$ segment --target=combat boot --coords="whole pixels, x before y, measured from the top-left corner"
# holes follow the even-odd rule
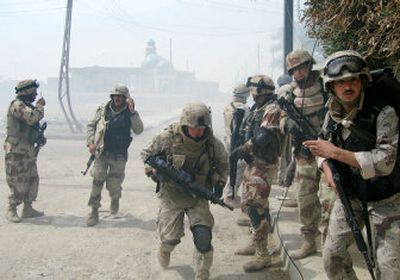
[[[22,218],[31,218],[44,216],[44,212],[35,210],[32,206],[32,204],[28,202],[25,202],[22,214]]]
[[[259,271],[271,265],[271,258],[268,253],[267,244],[267,239],[263,239],[265,240],[259,240],[255,241],[256,250],[255,255],[252,259],[252,260],[244,264],[243,268],[245,272],[254,272]]]
[[[6,219],[11,222],[16,223],[17,223],[21,222],[21,218],[19,217],[17,213],[17,209],[15,205],[9,205],[7,209],[6,215]]]
[[[158,261],[159,263],[162,268],[166,268],[168,267],[170,262],[170,258],[171,252],[164,249],[160,246],[158,250],[158,255],[157,253]]]
[[[90,227],[94,226],[95,225],[99,222],[99,219],[98,208],[94,207],[92,207],[92,210],[87,220],[87,226]]]
[[[302,259],[308,256],[317,252],[317,249],[315,239],[315,235],[313,234],[304,234],[304,239],[300,249],[296,250],[291,252],[290,255],[291,258],[296,260],[298,259]]]
[[[202,253],[196,250],[194,254],[195,268],[195,280],[208,280],[210,275],[210,269],[212,265],[213,259],[213,248],[211,248],[208,252],[204,253]]]
[[[255,242],[252,239],[247,245],[243,247],[236,250],[234,254],[236,255],[249,256],[254,255],[256,250]]]
[[[114,215],[118,213],[119,209],[119,199],[117,198],[118,199],[113,199],[111,200],[110,209],[110,213]]]

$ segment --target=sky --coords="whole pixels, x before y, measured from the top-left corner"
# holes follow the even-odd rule
[[[170,42],[172,42],[172,62],[175,69],[193,71],[198,79],[219,82],[221,91],[229,92],[237,82],[243,82],[248,76],[259,73],[268,75],[275,79],[280,75],[282,61],[281,46],[283,19],[283,0],[113,0],[73,0],[70,60],[70,67],[98,66],[139,67],[143,59],[146,42],[150,39],[155,40],[158,54],[170,60]],[[14,79],[37,78],[45,82],[48,77],[57,77],[59,71],[67,0],[0,0],[0,79]],[[295,46],[301,44],[299,31],[294,31]]]

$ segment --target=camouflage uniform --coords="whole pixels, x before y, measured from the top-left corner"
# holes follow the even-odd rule
[[[399,119],[395,110],[380,97],[376,98],[367,88],[367,93],[361,92],[360,99],[351,112],[345,114],[339,99],[335,96],[330,100],[329,111],[326,116],[323,128],[324,138],[344,149],[352,151],[360,167],[358,173],[366,183],[368,207],[371,224],[375,231],[375,249],[378,279],[399,279],[400,271],[400,196],[397,178],[395,184],[389,183],[392,179],[400,176],[400,163],[397,156],[399,131]],[[323,252],[324,267],[329,279],[357,279],[352,266],[352,261],[347,249],[354,241],[352,232],[347,223],[345,217],[344,208],[339,198],[335,203],[330,217],[328,234]],[[371,76],[364,60],[359,54],[353,51],[342,51],[332,54],[327,60],[326,65],[336,59],[344,59],[336,67],[340,73],[330,78],[328,73],[324,78],[326,86],[332,81],[349,77],[364,77],[371,82]],[[351,178],[357,175],[342,174],[351,169],[347,164],[340,163],[344,189],[349,196],[356,220],[361,227],[364,223],[362,216],[362,205],[355,190],[355,185]],[[360,128],[376,135],[376,142],[368,145],[363,143],[353,128],[344,126],[346,122],[352,122],[356,128]],[[360,65],[365,65],[362,69],[352,68],[357,60]],[[352,67],[347,67],[346,63],[353,63]],[[324,159],[320,157],[319,161],[321,165]]]
[[[224,118],[225,130],[226,134],[224,138],[225,144],[227,151],[231,150],[230,144],[232,132],[232,126],[233,114],[236,109],[240,109],[245,111],[245,115],[243,119],[245,119],[248,114],[250,109],[246,103],[249,95],[249,90],[244,84],[236,86],[233,92],[233,100],[225,108],[223,114]],[[243,176],[245,166],[245,162],[243,160],[239,160],[237,164],[237,173],[235,187],[234,185],[235,196],[241,184]],[[228,181],[227,185],[224,189],[224,197],[227,198],[232,197],[233,191]]]
[[[255,257],[249,262],[244,265],[244,270],[247,272],[260,270],[270,265],[271,261],[267,249],[268,233],[270,229],[269,202],[268,198],[271,190],[272,183],[276,176],[282,141],[282,137],[279,127],[279,121],[281,116],[281,112],[276,102],[276,97],[274,94],[274,86],[273,82],[269,77],[262,75],[250,77],[247,84],[256,103],[252,108],[249,115],[246,119],[244,129],[246,142],[240,147],[236,149],[233,153],[246,160],[247,164],[242,185],[242,197],[241,208],[250,218],[252,229],[252,243],[255,247]],[[237,252],[238,255],[242,251],[248,250],[246,248]]]
[[[195,181],[209,188],[218,188],[219,196],[222,195],[222,189],[226,182],[228,170],[227,154],[221,141],[214,137],[211,127],[211,117],[208,109],[203,103],[195,102],[187,104],[183,110],[180,123],[174,123],[157,135],[141,153],[143,161],[151,155],[163,155],[168,162],[194,176]],[[160,245],[158,255],[160,266],[165,267],[169,266],[170,254],[184,235],[184,215],[187,215],[192,233],[195,246],[195,269],[196,279],[208,279],[213,257],[213,248],[211,244],[212,235],[211,231],[214,224],[214,220],[209,208],[209,203],[204,199],[182,192],[172,181],[161,181],[157,196],[160,200],[160,206],[157,219],[157,229],[160,240]],[[205,128],[203,135],[196,139],[189,136],[188,128]],[[145,168],[148,175],[152,173],[151,169]]]
[[[121,195],[122,185],[125,175],[125,168],[128,156],[127,150],[132,139],[130,130],[137,134],[143,133],[143,123],[137,111],[131,112],[126,105],[117,112],[114,108],[112,99],[109,102],[104,105],[99,106],[94,117],[87,125],[87,145],[95,144],[96,148],[95,153],[96,158],[92,172],[93,179],[91,195],[88,204],[92,209],[92,213],[89,217],[88,222],[89,227],[96,224],[98,220],[98,208],[100,208],[101,194],[104,183],[106,183],[106,187],[109,192],[111,199],[111,205],[110,209],[112,214],[118,213],[119,201]],[[129,96],[129,91],[127,87],[118,85],[114,87],[111,95],[124,95],[127,99]]]
[[[294,157],[296,165],[296,170],[293,184],[298,207],[299,221],[301,225],[300,230],[303,236],[304,241],[300,249],[292,252],[291,256],[296,259],[303,258],[315,252],[316,252],[315,238],[319,233],[318,227],[321,219],[321,206],[318,195],[319,189],[326,188],[326,182],[322,180],[317,165],[316,159],[307,149],[302,146],[301,139],[296,139],[296,135],[292,135],[292,141],[294,148]],[[321,80],[318,73],[311,71],[311,65],[316,62],[307,51],[299,49],[294,51],[287,56],[287,62],[290,74],[297,66],[306,65],[309,67],[309,73],[300,87],[300,82],[296,81],[284,86],[278,90],[278,95],[283,96],[296,107],[299,111],[309,122],[315,130],[319,132],[321,128],[324,112],[324,94]],[[330,190],[323,193],[327,196],[322,198],[324,205],[324,209],[330,209],[335,197],[330,197]],[[289,120],[285,114],[280,123],[281,129],[286,133],[290,132],[288,126]],[[324,216],[325,220],[322,224],[327,225],[327,218],[330,215],[325,211]]]
[[[35,107],[31,104],[34,100],[27,100],[34,94],[36,98],[36,88],[39,86],[35,80],[24,80],[19,83],[15,89],[18,96],[11,103],[8,109],[7,118],[7,134],[4,145],[5,156],[6,178],[8,184],[11,192],[9,196],[9,203],[7,215],[8,220],[15,222],[21,221],[16,213],[16,207],[24,201],[24,208],[22,218],[27,217],[40,216],[44,214],[35,210],[31,207],[32,202],[36,200],[38,193],[39,178],[37,170],[36,157],[34,150],[34,146],[37,140],[38,134],[39,122],[44,116],[44,108],[42,103],[37,103]],[[32,212],[30,216],[27,212]]]

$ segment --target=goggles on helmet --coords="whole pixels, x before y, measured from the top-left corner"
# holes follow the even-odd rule
[[[28,84],[27,84],[22,87],[15,87],[16,94],[17,93],[23,91],[30,88],[37,88],[39,87],[39,83],[36,79],[34,80]]]
[[[273,86],[271,86],[265,83],[266,82],[262,79],[260,79],[257,83],[251,82],[251,79],[253,78],[249,77],[246,83],[246,87],[257,87],[257,89],[262,89],[273,90],[276,88]]]
[[[358,57],[354,56],[342,56],[332,60],[328,63],[324,69],[324,75],[330,77],[336,77],[340,75],[341,75],[342,71],[346,70],[351,73],[358,73],[362,71],[366,66],[366,62],[362,59]]]

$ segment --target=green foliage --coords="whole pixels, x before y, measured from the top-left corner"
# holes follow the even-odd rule
[[[350,49],[356,50],[365,56],[371,68],[380,68],[390,66],[394,67],[396,72],[400,72],[400,34],[399,30],[400,22],[400,0],[307,0],[305,3],[305,8],[302,20],[306,25],[309,36],[320,40],[320,41],[327,55],[339,50]]]

